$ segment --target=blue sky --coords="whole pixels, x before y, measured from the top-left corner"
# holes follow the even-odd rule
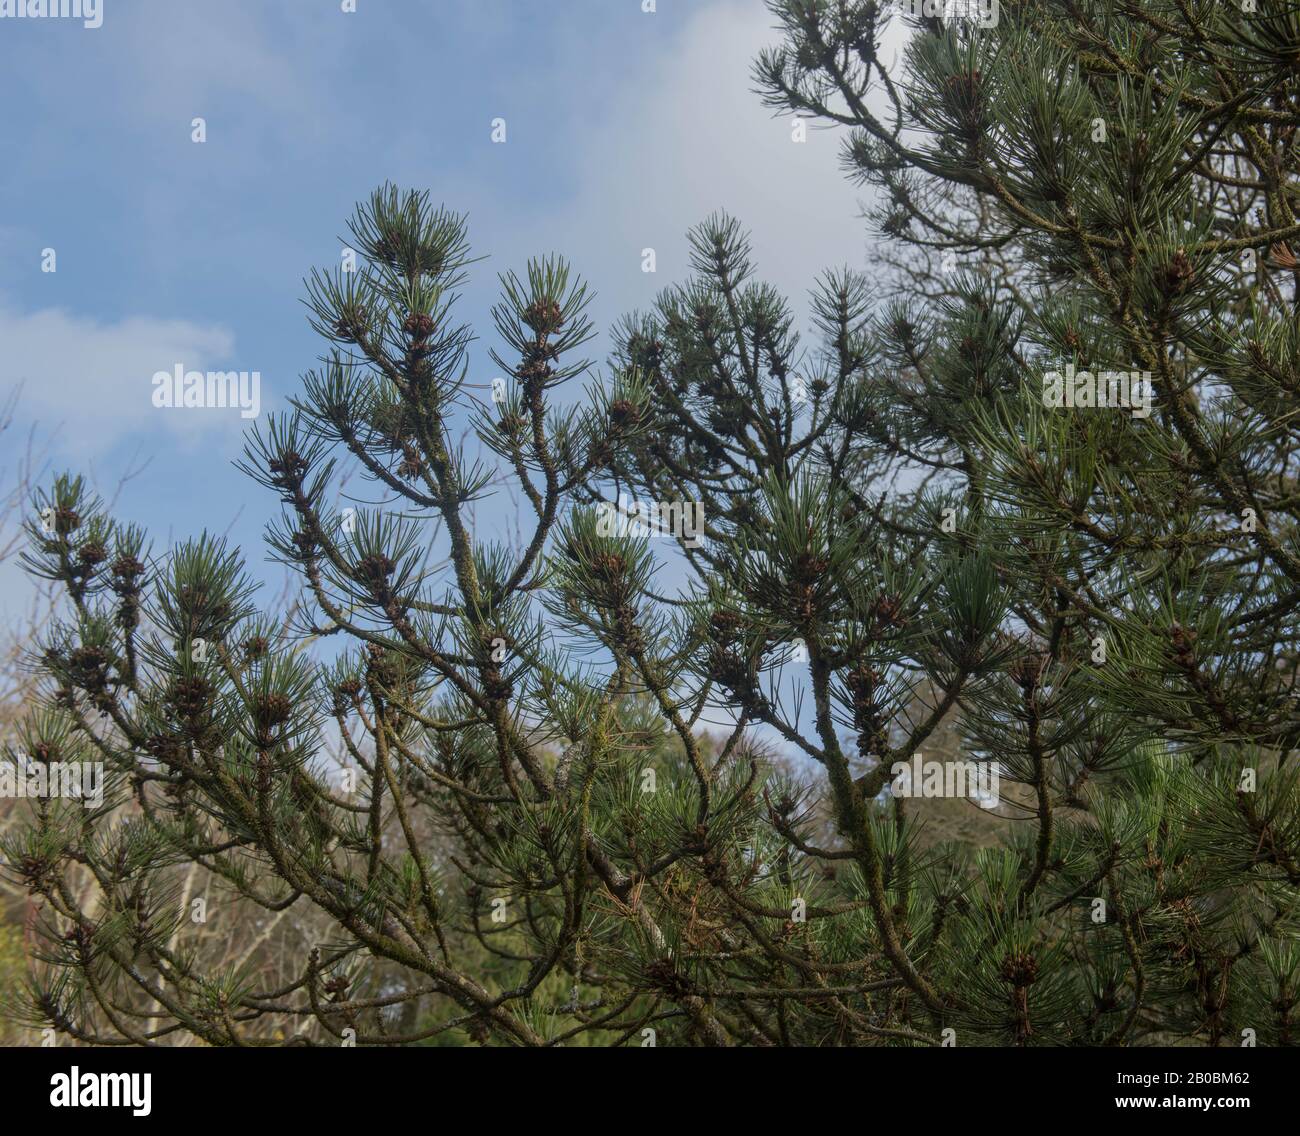
[[[488,382],[496,272],[522,268],[528,256],[560,251],[597,293],[593,315],[600,330],[686,274],[684,230],[722,207],[750,226],[761,275],[799,298],[826,266],[868,263],[858,192],[839,171],[836,134],[813,130],[801,146],[752,92],[748,69],[756,51],[776,38],[762,0],[658,0],[655,13],[642,12],[641,0],[359,0],[351,14],[336,0],[104,0],[101,28],[61,19],[0,19],[0,83],[9,142],[0,180],[0,402],[18,390],[17,420],[0,439],[0,494],[7,490],[29,438],[51,468],[85,472],[108,494],[128,471],[148,465],[120,488],[114,514],[151,530],[155,551],[204,529],[228,533],[263,576],[262,525],[279,510],[274,498],[232,467],[246,423],[236,410],[165,411],[151,405],[152,374],[173,368],[260,371],[263,413],[283,406],[321,350],[301,306],[302,280],[313,266],[334,266],[354,203],[383,181],[423,189],[468,217],[477,263],[457,311],[479,333],[470,380]],[[0,566],[0,614],[12,620],[28,601],[28,589],[12,560]],[[641,272],[641,249],[656,249],[657,273]],[[491,121],[507,122],[507,143],[491,143]],[[193,118],[206,119],[207,142],[191,142]],[[40,271],[45,248],[57,252],[57,273]],[[603,365],[604,335],[589,354]]]

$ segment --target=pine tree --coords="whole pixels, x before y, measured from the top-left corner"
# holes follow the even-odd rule
[[[786,41],[762,55],[754,71],[768,105],[848,126],[843,158],[852,175],[878,190],[873,218],[894,269],[891,299],[873,327],[882,362],[874,383],[871,458],[943,485],[960,521],[949,540],[992,555],[1019,646],[998,691],[963,693],[963,726],[972,749],[1001,759],[1037,796],[1035,829],[1013,861],[999,866],[1023,941],[1024,1037],[1059,992],[1089,994],[1092,1037],[1115,1042],[1164,1041],[1292,1043],[1297,993],[1295,699],[1297,544],[1293,410],[1297,391],[1297,111],[1300,10],[1295,4],[1002,3],[994,20],[914,19],[901,75],[888,75],[880,50],[885,5],[792,1],[772,3]],[[1105,901],[1106,921],[1063,943],[1042,925],[1089,894]],[[973,961],[990,990],[1017,969],[1012,954]],[[924,529],[933,505],[922,499],[902,523]],[[1139,378],[1117,408],[1110,375]]]
[[[471,265],[464,218],[386,186],[353,219],[359,271],[311,277],[308,305],[329,352],[293,407],[250,438],[243,467],[285,506],[268,543],[303,579],[303,604],[286,620],[258,607],[236,553],[207,536],[159,556],[69,476],[36,501],[29,566],[66,589],[70,615],[40,652],[50,698],[22,738],[36,763],[102,759],[111,772],[104,807],[43,800],[3,855],[42,905],[46,948],[18,1012],[74,1037],[164,1044],[179,1032],[216,1044],[404,1044],[463,1037],[502,1044],[993,1045],[1293,1044],[1300,982],[1296,894],[1300,873],[1294,741],[1296,499],[1289,447],[1296,380],[1295,11],[1205,4],[1002,5],[995,26],[921,18],[898,75],[876,56],[886,11],[871,0],[777,0],[786,41],[757,61],[765,99],[850,128],[845,160],[880,191],[889,294],[850,268],[824,273],[801,310],[760,280],[741,224],[717,215],[691,231],[692,275],[620,324],[605,379],[576,354],[591,337],[585,286],[554,257],[501,277],[496,363],[513,379],[491,404],[466,387],[468,329],[452,321],[453,293]],[[199,960],[176,898],[177,872],[196,863],[247,909],[308,908],[328,926],[283,984]],[[897,773],[955,727],[970,771],[1000,775],[1001,841],[983,849],[922,840],[925,813]],[[515,543],[485,539],[474,509],[503,468],[531,511],[532,530]],[[1126,406],[1046,405],[1054,391],[1097,394],[1096,373],[1124,374]],[[653,504],[676,540],[663,542],[642,512],[627,524],[627,498]],[[454,442],[468,414],[481,450]]]

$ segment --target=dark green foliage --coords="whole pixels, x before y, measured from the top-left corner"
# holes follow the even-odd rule
[[[1297,439],[1297,10],[1188,3],[1002,4],[996,27],[920,20],[898,75],[876,56],[884,15],[872,0],[772,0],[786,37],[755,69],[768,102],[844,125],[850,172],[877,187],[886,284],[838,269],[816,282],[805,313],[758,280],[743,228],[717,215],[691,232],[692,275],[617,327],[610,377],[580,395],[587,289],[558,258],[501,277],[496,363],[512,377],[499,402],[474,399],[466,382],[469,330],[451,321],[453,293],[470,263],[464,219],[386,186],[353,221],[359,271],[310,278],[310,318],[332,350],[290,413],[250,438],[244,468],[285,505],[268,543],[303,578],[303,601],[282,621],[256,609],[234,553],[206,537],[157,559],[67,478],[38,503],[30,567],[67,588],[71,609],[41,654],[51,702],[27,727],[27,753],[99,753],[113,772],[104,809],[42,802],[4,856],[41,903],[50,944],[20,1013],[79,1037],[165,1043],[175,1029],[211,1042],[646,1044],[742,1045],[1006,1045],[1295,1044],[1300,1003],[1297,651],[1300,569]],[[193,863],[222,881],[232,904],[313,911],[319,928],[283,983],[187,952],[176,880]],[[897,764],[934,752],[954,724],[971,771],[1001,772],[999,842],[979,848],[923,840],[924,803],[888,790]],[[1045,374],[1066,369],[1150,373],[1151,409],[1044,405]],[[700,509],[702,542],[679,529],[675,545],[607,524],[621,496]],[[513,545],[486,539],[471,505],[488,494],[498,467],[514,482],[532,525]],[[455,440],[468,417],[482,447]]]

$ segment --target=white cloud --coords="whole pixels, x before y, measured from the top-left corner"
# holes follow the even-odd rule
[[[804,143],[792,141],[792,119],[775,117],[755,92],[750,69],[760,49],[778,42],[772,15],[760,0],[720,0],[690,13],[668,51],[631,64],[620,93],[571,135],[579,175],[577,192],[543,228],[551,245],[565,250],[605,297],[644,307],[662,287],[683,279],[689,271],[684,232],[717,210],[726,210],[750,230],[758,274],[789,293],[797,314],[804,310],[803,296],[822,270],[846,263],[865,268],[869,241],[860,213],[861,192],[848,181],[838,161],[842,132],[808,128]],[[657,273],[641,273],[640,251],[651,246],[657,251]]]
[[[193,370],[224,369],[234,350],[234,335],[223,327],[187,321],[134,317],[110,324],[55,308],[24,314],[0,307],[0,341],[5,344],[0,360],[0,391],[22,388],[19,409],[24,419],[38,422],[43,430],[53,432],[55,447],[82,457],[99,455],[126,435],[141,431],[145,436],[160,429],[191,435],[216,429],[235,431],[247,424],[234,409],[175,411],[154,408],[152,376],[179,363]]]

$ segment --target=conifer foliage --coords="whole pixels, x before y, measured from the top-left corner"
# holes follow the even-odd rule
[[[831,268],[797,305],[760,281],[742,225],[719,214],[691,231],[691,275],[621,322],[603,379],[580,354],[593,335],[587,287],[559,257],[502,276],[492,356],[508,380],[489,402],[467,382],[471,331],[454,319],[455,292],[472,265],[465,218],[388,185],[360,206],[350,228],[358,268],[309,278],[308,313],[327,350],[291,409],[250,433],[242,468],[283,504],[267,544],[302,582],[301,601],[286,615],[259,607],[237,551],[207,535],[157,555],[71,476],[34,501],[29,568],[66,590],[68,615],[38,652],[49,696],[21,739],[34,762],[102,761],[108,773],[103,806],[42,799],[3,856],[40,904],[40,961],[12,1011],[81,1041],[237,1044],[943,1045],[1291,1045],[1300,1040],[1300,792],[1296,771],[1300,514],[1296,462],[1300,10],[1288,3],[1001,3],[997,21],[915,18],[896,70],[880,43],[896,12],[874,0],[772,0],[784,39],[755,63],[765,101],[845,128],[849,172],[875,186],[886,276]],[[240,912],[311,910],[327,928],[285,981],[201,962],[177,880],[194,864]],[[925,819],[894,775],[955,725],[970,767],[1001,777],[999,842],[984,848],[918,840]],[[629,496],[702,521],[671,543],[610,519]],[[484,521],[475,506],[510,491],[528,519],[517,535]]]

